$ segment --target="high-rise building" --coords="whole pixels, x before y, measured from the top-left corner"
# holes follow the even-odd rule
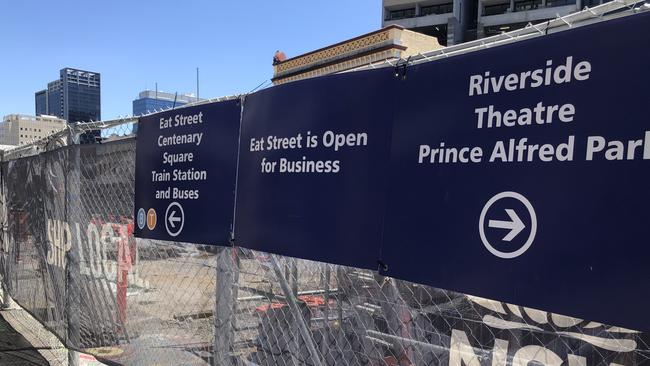
[[[59,79],[51,82],[47,84],[47,91],[43,90],[35,93],[35,106],[36,114],[44,114],[53,115],[63,119],[69,122],[84,122],[101,120],[101,89],[100,74],[96,72],[87,71],[70,68],[65,68],[60,70]]]
[[[47,100],[47,89],[45,89],[35,93],[35,114],[36,116],[43,115],[47,115],[48,113]]]
[[[192,94],[179,94],[167,93],[159,91],[146,90],[139,93],[138,99],[133,100],[132,106],[133,116],[141,116],[158,110],[171,108],[181,106],[186,104],[203,100],[198,98]]]
[[[450,45],[485,37],[516,29],[522,28],[529,23],[538,23],[581,10],[585,5],[590,7],[601,4],[610,0],[382,0],[383,16],[383,26],[395,24],[422,33],[438,37],[442,44]]]
[[[70,122],[80,122],[97,121],[101,120],[100,74],[98,73],[68,68],[65,68],[60,71],[60,80],[63,97],[62,99],[63,113],[60,117]]]
[[[59,74],[59,79],[47,83],[47,91],[43,97],[44,90],[35,93],[35,110],[37,115],[44,114],[56,116],[70,123],[97,121],[101,120],[101,82],[99,73],[70,68],[62,68]],[[94,130],[82,133],[81,140],[84,143],[94,142],[100,138],[100,130]]]
[[[0,123],[0,144],[5,145],[23,145],[46,137],[51,134],[60,130],[64,129],[66,125],[66,121],[53,116],[44,115],[36,116],[32,116],[17,114],[11,114],[4,117],[2,123]]]
[[[386,27],[390,25],[398,25],[417,32],[436,37],[441,44],[446,46],[460,43],[475,38],[475,33],[477,17],[477,0],[382,0],[383,10],[382,26]]]
[[[63,106],[62,97],[63,99],[61,84],[60,80],[55,80],[48,83],[47,86],[47,114],[50,115],[63,116]]]

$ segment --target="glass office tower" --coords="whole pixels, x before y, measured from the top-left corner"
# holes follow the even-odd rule
[[[43,115],[47,115],[48,113],[47,102],[47,89],[45,89],[35,93],[35,114],[36,116]]]
[[[47,89],[47,114],[63,118],[62,96],[61,89],[61,84],[60,80],[56,80],[49,83]]]
[[[101,82],[99,73],[71,68],[64,68],[60,70],[59,79],[48,83],[47,92],[43,95],[45,91],[40,91],[35,93],[35,107],[37,115],[44,114],[56,116],[65,120],[69,123],[80,122],[101,121]],[[86,133],[81,136],[82,142],[91,142],[98,141],[100,137],[99,130]]]
[[[63,115],[60,117],[70,122],[82,122],[97,121],[101,120],[100,83],[100,74],[98,73],[68,68],[65,68],[60,71],[60,80],[63,97],[62,102]]]
[[[101,82],[99,73],[70,68],[65,68],[60,70],[59,79],[48,83],[46,94],[44,90],[35,93],[35,104],[36,114],[48,114],[64,119],[69,123],[78,122],[82,122],[97,121],[101,120]]]

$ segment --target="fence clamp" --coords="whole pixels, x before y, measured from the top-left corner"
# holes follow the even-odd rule
[[[389,272],[388,271],[388,265],[381,260],[379,260],[381,259],[377,260],[378,268],[378,272],[383,273]]]
[[[410,55],[406,60],[401,59],[397,61],[396,65],[394,66],[395,70],[394,74],[396,78],[400,78],[401,80],[405,80],[407,75],[407,68],[411,60],[412,55],[411,57]]]

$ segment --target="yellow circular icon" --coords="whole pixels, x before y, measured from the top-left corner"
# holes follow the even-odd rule
[[[150,230],[154,230],[156,226],[157,220],[157,215],[155,210],[151,208],[151,209],[148,210],[147,217],[147,226],[149,229]]]

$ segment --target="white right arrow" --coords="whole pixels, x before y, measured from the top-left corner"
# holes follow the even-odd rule
[[[512,221],[489,220],[488,225],[489,227],[501,229],[509,229],[510,231],[502,240],[508,242],[515,238],[525,227],[524,223],[521,220],[514,210],[510,209],[505,209],[506,213],[507,213],[511,220]]]
[[[169,222],[172,228],[175,228],[175,222],[180,222],[181,220],[181,218],[179,217],[175,217],[175,212],[177,211],[172,211],[169,216],[168,219]]]

